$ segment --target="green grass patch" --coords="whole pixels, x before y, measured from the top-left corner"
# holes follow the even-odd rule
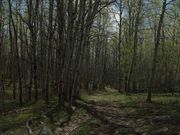
[[[8,125],[6,126],[16,124],[18,122],[19,123],[23,122],[29,118],[35,115],[33,113],[29,113],[25,114],[27,113],[22,113],[22,114],[7,116],[0,116],[0,127],[4,126]]]
[[[118,90],[107,88],[106,90],[102,91],[96,91],[93,93],[89,95],[84,95],[80,97],[85,101],[90,102],[92,102],[91,101],[104,103],[108,102],[109,103],[114,103],[112,102],[119,103],[121,105],[136,105],[138,104],[146,101],[146,93],[140,93],[132,94],[130,93],[129,95],[121,93],[118,92]],[[177,106],[180,107],[180,93],[175,93],[173,96],[171,93],[159,94],[157,93],[152,95],[152,101],[156,104],[168,105],[173,104],[173,106]]]
[[[30,118],[35,116],[35,114],[31,113],[22,113],[20,114],[15,114],[8,116],[10,115],[6,116],[0,116],[0,133],[5,131],[7,132],[3,133],[3,134],[7,135],[5,134],[10,135],[11,133],[14,134],[19,134],[23,132],[24,128],[20,127],[23,126],[25,126],[27,120]],[[11,131],[8,131],[9,130]]]
[[[118,103],[122,105],[134,105],[138,102],[145,100],[144,94],[138,94],[128,95],[120,93],[116,90],[112,89],[107,89],[109,90],[101,91],[97,94],[96,90],[93,94],[89,95],[84,95],[80,97],[85,101],[90,102],[92,102],[90,101],[105,103]]]

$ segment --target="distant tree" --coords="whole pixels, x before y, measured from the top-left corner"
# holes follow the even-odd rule
[[[164,19],[164,15],[166,10],[167,2],[168,1],[164,0],[163,3],[163,4],[160,16],[159,22],[157,28],[155,43],[154,47],[155,46],[153,55],[153,59],[151,72],[149,85],[148,90],[147,98],[147,102],[151,102],[151,92],[153,88],[154,78],[157,66],[157,60],[158,50],[160,43],[160,41],[161,31]]]

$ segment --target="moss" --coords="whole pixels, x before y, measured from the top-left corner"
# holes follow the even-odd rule
[[[75,135],[87,135],[91,130],[91,120],[87,120],[89,121],[84,122],[81,127],[80,127],[76,130]]]
[[[69,114],[64,110],[58,110],[57,112],[51,113],[47,115],[47,116],[51,122],[56,122],[63,119],[64,120],[68,119]]]
[[[124,135],[129,134],[129,130],[125,128],[120,128],[119,131],[118,129],[116,134],[119,135]]]
[[[85,109],[81,108],[77,108],[72,117],[72,119],[77,117],[81,117],[83,114],[87,114],[87,111]]]
[[[3,135],[22,135],[27,134],[27,132],[25,128],[21,127],[22,128],[18,128],[11,130],[4,132],[6,133],[0,134]]]
[[[33,116],[35,115],[31,113],[26,114],[24,113],[21,114],[8,116],[1,116],[0,119],[0,126],[7,125],[11,125],[12,124],[24,122],[24,121]]]

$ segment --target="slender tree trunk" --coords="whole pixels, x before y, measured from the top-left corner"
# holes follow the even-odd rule
[[[122,77],[121,71],[122,73],[121,62],[121,50],[122,36],[122,15],[123,13],[122,0],[120,0],[120,2],[118,6],[119,6],[119,12],[120,10],[119,15],[119,32],[118,39],[119,37],[118,42],[118,66],[119,64],[118,71],[119,71],[118,76],[118,89],[120,93],[121,89]]]
[[[45,98],[46,96],[45,100],[46,98],[46,103],[50,102],[49,101],[49,79],[50,65],[50,56],[51,58],[50,54],[52,50],[51,51],[52,45],[53,31],[53,14],[54,0],[50,0],[49,3],[49,29],[48,27],[49,31],[49,41],[48,48],[47,52],[48,50],[48,54],[47,58],[48,56],[47,60],[48,58],[47,63],[47,64],[46,68],[47,66],[46,73],[47,76],[46,81],[46,92],[45,90],[46,94]]]
[[[139,0],[138,2],[137,13],[135,21],[135,25],[134,36],[133,45],[134,43],[133,48],[133,55],[131,64],[128,76],[128,81],[127,88],[129,92],[130,89],[131,82],[132,76],[132,74],[134,71],[135,66],[136,62],[137,49],[138,39],[138,31],[139,23],[141,8],[142,4],[142,0]]]
[[[17,62],[17,71],[18,75],[19,89],[19,100],[21,107],[23,103],[22,94],[22,81],[21,76],[20,61],[19,55],[18,44],[18,38],[17,31],[12,15],[12,10],[11,6],[12,8],[11,1],[12,0],[8,0],[9,6],[10,16],[13,29],[14,33],[14,39],[15,37],[14,41],[15,47],[15,51],[16,53],[15,54]]]
[[[2,0],[0,0],[0,61],[1,59],[1,54],[2,52],[1,53],[2,49],[2,24],[3,20],[2,15]]]
[[[64,0],[57,0],[57,8],[58,24],[58,40],[57,53],[56,57],[57,61],[58,64],[56,68],[57,68],[58,76],[58,92],[59,100],[59,104],[63,104],[64,102],[64,76],[63,78],[64,70],[64,30],[65,26],[64,11]]]
[[[161,29],[163,24],[164,16],[166,9],[166,5],[167,5],[166,1],[168,0],[164,0],[163,3],[162,9],[160,17],[158,26],[157,31],[156,39],[155,41],[155,45],[153,57],[152,66],[150,79],[147,95],[147,102],[151,102],[151,92],[153,88],[154,78],[156,70],[157,62],[158,49],[160,42]]]
[[[11,54],[10,63],[12,67],[13,65],[14,68],[11,67],[11,77],[13,84],[13,99],[16,99],[16,75],[15,60],[16,60],[14,56],[15,56],[14,51],[14,42],[12,34],[12,25],[11,27],[12,23],[12,19],[11,21],[12,17],[10,13],[9,15],[9,32],[10,42]]]

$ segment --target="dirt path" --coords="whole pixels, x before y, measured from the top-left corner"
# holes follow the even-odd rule
[[[133,135],[141,135],[141,134],[146,131],[141,131],[144,123],[141,123],[141,121],[138,123],[130,117],[129,117],[123,112],[121,107],[116,106],[112,106],[111,108],[110,104],[105,105],[101,105],[100,103],[93,102],[93,104],[86,104],[88,112],[94,117],[98,120],[92,128],[92,131],[88,134],[93,135],[118,135],[124,133],[122,134]]]
[[[94,97],[92,101],[84,102],[79,103],[86,108],[89,114],[91,114],[98,121],[91,126],[91,131],[86,135],[161,135],[180,135],[180,116],[175,114],[179,112],[179,109],[175,108],[171,105],[172,108],[167,108],[171,106],[164,105],[160,105],[143,103],[133,104],[135,103],[124,105],[120,104],[119,102],[113,101],[114,102],[109,101],[105,102],[101,100],[99,100],[99,97],[108,94],[108,93],[105,92],[101,93],[97,94],[99,95],[95,95],[98,100],[97,101]],[[175,113],[173,114],[170,113],[174,111]]]

